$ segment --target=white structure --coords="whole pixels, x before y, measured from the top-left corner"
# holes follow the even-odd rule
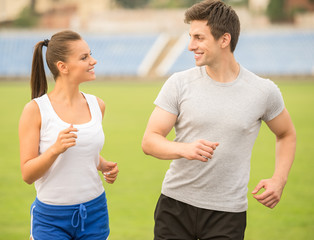
[[[13,0],[15,1],[9,0],[0,0],[0,22],[14,20],[30,1],[28,0]]]
[[[248,1],[249,5],[249,9],[254,12],[264,12],[266,9],[268,5],[270,0],[250,0]]]
[[[50,0],[37,0],[35,6],[36,11],[39,13],[44,13],[50,10],[65,7],[72,7],[76,8],[79,18],[83,21],[91,14],[103,12],[107,9],[111,8],[113,4],[112,5],[112,0],[64,0],[60,1]],[[16,19],[17,17],[23,9],[31,4],[31,0],[0,0],[0,22],[6,21],[10,21]]]

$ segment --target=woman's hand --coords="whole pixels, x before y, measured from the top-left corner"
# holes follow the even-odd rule
[[[99,155],[100,164],[99,162],[98,170],[102,172],[103,175],[106,182],[112,184],[114,183],[116,179],[119,172],[119,170],[116,162],[111,162],[107,161],[103,158],[100,156]]]
[[[76,145],[76,141],[77,135],[73,132],[75,132],[79,131],[75,128],[74,128],[72,124],[68,128],[61,131],[60,131],[57,139],[55,143],[52,147],[53,151],[56,153],[54,154],[60,154],[66,151],[67,149]]]

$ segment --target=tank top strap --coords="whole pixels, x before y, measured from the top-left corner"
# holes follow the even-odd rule
[[[94,116],[98,121],[102,121],[102,113],[97,100],[96,96],[89,94],[83,93],[82,91],[82,93],[86,99],[90,109],[93,118]]]
[[[49,99],[47,94],[45,94],[40,97],[33,99],[37,104],[39,108],[41,117],[41,130],[45,129],[46,126],[50,118],[54,116],[51,114],[50,105]]]

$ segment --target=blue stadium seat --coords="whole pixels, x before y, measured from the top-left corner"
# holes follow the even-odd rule
[[[103,76],[137,76],[139,68],[146,55],[149,51],[157,39],[159,35],[119,35],[115,36],[109,35],[110,36],[105,36],[83,37],[88,43],[91,49],[93,56],[98,62],[95,67],[96,75]]]
[[[238,45],[235,51],[235,56],[238,62],[248,69],[260,75],[314,75],[314,31],[303,32],[295,31],[293,32],[271,32],[241,33],[239,40]],[[145,58],[154,45],[160,35],[156,34],[149,35],[145,34],[141,35],[137,34],[131,35],[87,35],[82,34],[83,38],[87,41],[91,49],[93,56],[98,62],[95,68],[97,76],[139,76],[139,69]],[[0,76],[16,77],[17,76],[30,76],[33,48],[38,41],[46,38],[50,38],[51,34],[40,33],[30,34],[22,33],[8,33],[0,32]],[[163,74],[168,75],[195,66],[193,54],[187,50],[187,46],[189,39],[187,33],[186,42],[186,46],[174,61],[169,65],[167,71]]]
[[[245,67],[257,74],[264,75],[314,75],[314,32],[305,32],[296,31],[292,32],[271,32],[249,33],[241,33],[238,44],[234,54],[237,61]],[[193,54],[187,50],[188,40],[187,38],[186,47],[178,57],[167,73],[169,75],[175,72],[184,70],[195,66]]]
[[[237,60],[244,66],[257,74],[272,75],[309,75],[314,74],[314,33],[306,32],[288,32],[284,33],[267,33],[245,34],[240,38],[238,47],[235,53]]]
[[[30,76],[33,50],[34,46],[39,39],[31,36],[23,37],[16,35],[9,35],[0,35],[0,76]]]
[[[137,76],[139,67],[147,54],[158,38],[159,34],[147,35],[89,35],[85,36],[82,33],[82,36],[88,43],[94,57],[98,62],[95,67],[96,75],[99,76]],[[8,34],[0,33],[0,76],[7,76],[11,77],[20,76],[30,76],[33,51],[34,46],[37,42],[46,38],[50,38],[51,35],[44,36],[43,34],[24,35],[20,34]]]

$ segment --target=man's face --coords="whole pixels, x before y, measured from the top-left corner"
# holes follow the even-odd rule
[[[190,37],[190,41],[188,46],[188,50],[194,52],[194,56],[197,66],[205,66],[203,65],[211,66],[216,63],[217,58],[220,54],[219,40],[215,40],[206,21],[200,20],[195,20],[190,23],[190,31],[189,33]]]

